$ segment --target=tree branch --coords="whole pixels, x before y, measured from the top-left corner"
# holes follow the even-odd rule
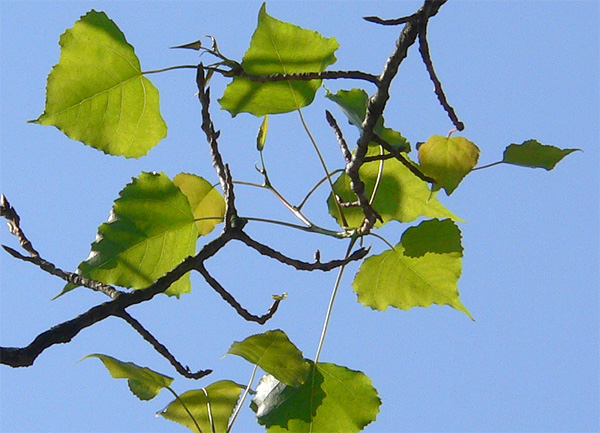
[[[225,73],[224,75],[238,76],[253,81],[262,83],[280,81],[306,81],[318,79],[354,79],[367,81],[377,85],[379,78],[375,75],[356,70],[344,71],[334,71],[312,72],[295,73],[285,74],[280,73],[268,75],[258,75],[248,74],[240,68],[231,71],[229,74]]]

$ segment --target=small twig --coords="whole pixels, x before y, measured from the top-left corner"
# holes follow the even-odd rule
[[[22,248],[26,251],[33,257],[39,256],[39,254],[33,247],[30,241],[29,241],[20,227],[20,218],[15,209],[10,204],[4,194],[0,194],[0,215],[8,220],[8,228],[10,233],[16,236]]]
[[[352,158],[352,155],[346,142],[343,136],[343,134],[336,120],[330,112],[327,109],[325,113],[326,115],[326,119],[334,131],[336,138],[341,149],[346,163],[350,162]]]
[[[236,69],[225,75],[238,76],[249,80],[263,83],[267,82],[284,81],[306,81],[318,79],[353,79],[362,80],[377,84],[379,79],[376,75],[354,70],[348,71],[333,71],[313,72],[291,73],[280,73],[268,75],[255,75],[244,72],[243,69]]]
[[[380,145],[412,172],[416,176],[423,181],[428,182],[434,184],[435,180],[421,172],[417,167],[413,164],[399,151],[394,148],[386,141],[382,139],[378,136],[374,134],[373,141]],[[374,161],[379,158],[383,159],[384,156],[386,160],[388,155],[384,155],[380,156],[369,157],[369,161]]]
[[[386,26],[393,26],[398,25],[405,24],[410,21],[415,19],[418,15],[417,13],[411,15],[395,19],[383,19],[379,17],[375,16],[367,16],[362,18],[369,22]]]
[[[201,370],[192,373],[188,366],[185,367],[180,363],[176,359],[163,344],[158,341],[152,334],[143,327],[143,325],[124,310],[122,310],[115,315],[126,321],[134,329],[147,341],[153,346],[155,350],[168,360],[178,373],[187,378],[194,379],[199,379],[213,372],[211,369]]]
[[[201,263],[196,266],[196,270],[203,276],[208,284],[230,305],[235,309],[238,314],[246,320],[255,322],[261,324],[261,325],[267,322],[276,312],[281,301],[285,297],[276,297],[273,303],[266,314],[259,316],[253,314],[241,306],[241,305],[217,280],[213,278],[205,267],[203,263]]]

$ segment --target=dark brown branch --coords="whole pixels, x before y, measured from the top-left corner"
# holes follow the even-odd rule
[[[330,112],[326,109],[326,118],[329,124],[333,129],[345,160],[347,164],[351,161],[352,155],[346,142],[344,138],[341,130],[336,120]]]
[[[424,20],[420,22],[419,35],[419,49],[423,61],[425,65],[430,78],[434,85],[434,91],[441,105],[448,115],[455,127],[460,131],[464,130],[465,126],[464,123],[459,120],[454,108],[450,105],[444,92],[440,81],[435,72],[431,58],[427,38],[427,30],[428,20]]]
[[[0,216],[6,218],[8,221],[7,225],[10,233],[16,236],[22,248],[26,251],[33,257],[39,256],[39,254],[33,247],[30,241],[29,241],[20,227],[20,218],[15,209],[10,204],[3,193],[0,196]]]
[[[318,79],[354,79],[367,81],[376,84],[378,83],[378,77],[372,74],[354,70],[348,71],[334,71],[312,72],[294,73],[286,74],[256,75],[246,73],[241,68],[233,69],[230,73],[226,73],[223,75],[239,76],[247,79],[251,81],[262,82],[260,83],[279,81],[306,81]]]
[[[423,173],[400,152],[394,148],[386,141],[382,139],[379,136],[375,135],[373,141],[380,145],[394,157],[402,163],[406,167],[416,176],[422,180],[434,184],[435,180],[427,176]],[[372,160],[382,159],[388,155],[384,155],[379,157],[375,156],[370,158],[365,158],[365,162],[367,162],[367,159]]]
[[[207,283],[230,305],[235,309],[238,314],[246,320],[255,322],[261,324],[261,325],[265,323],[275,314],[283,297],[278,297],[276,298],[266,314],[259,316],[254,315],[244,308],[241,305],[217,280],[213,278],[201,262],[196,268],[200,274],[204,277]]]
[[[124,320],[144,338],[148,342],[153,346],[156,351],[166,358],[177,371],[178,373],[187,378],[194,379],[199,379],[213,372],[211,369],[201,370],[196,372],[192,372],[189,367],[185,367],[180,363],[176,359],[163,344],[158,341],[151,333],[144,328],[142,324],[125,311],[121,310],[116,315]]]
[[[404,24],[414,19],[417,15],[417,13],[411,15],[395,19],[383,19],[379,17],[375,16],[368,16],[362,18],[365,20],[374,23],[386,26],[394,26]]]
[[[323,263],[316,261],[312,263],[302,261],[288,257],[266,245],[263,244],[253,239],[244,232],[240,232],[234,237],[243,243],[259,252],[261,254],[277,260],[298,270],[311,271],[317,270],[328,271],[345,265],[353,261],[359,260],[363,258],[368,254],[369,250],[364,248],[357,250],[346,259],[338,259]]]

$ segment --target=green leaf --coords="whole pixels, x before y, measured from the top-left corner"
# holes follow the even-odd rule
[[[334,38],[325,38],[318,33],[275,19],[267,14],[264,2],[259,13],[257,27],[251,39],[250,46],[242,60],[241,66],[246,73],[256,75],[285,74],[307,72],[321,72],[336,61],[334,53],[339,46]],[[258,117],[267,114],[286,113],[308,105],[313,101],[316,92],[321,84],[321,80],[301,81],[285,81],[261,83],[239,77],[235,77],[232,83],[227,86],[223,96],[219,101],[222,108],[228,111],[234,116],[241,112],[248,112]]]
[[[166,135],[166,125],[160,113],[158,91],[149,80],[142,75],[139,60],[119,28],[104,13],[91,10],[60,37],[61,54],[59,63],[55,65],[48,77],[45,111],[34,123],[55,126],[69,137],[109,154],[137,158],[144,155]]]
[[[427,184],[416,176],[398,160],[394,159],[384,161],[384,170],[373,204],[374,209],[380,214],[384,222],[377,221],[376,226],[380,226],[392,220],[403,222],[410,222],[421,216],[432,218],[450,218],[454,220],[461,220],[447,209],[435,198],[435,194],[430,191]],[[360,177],[365,184],[365,192],[370,198],[378,177],[380,161],[364,163],[359,172]],[[344,173],[338,177],[334,184],[334,189],[337,195],[345,202],[353,202],[357,200],[351,188],[349,177]],[[350,228],[359,227],[363,221],[364,215],[359,207],[352,207],[342,209]],[[328,199],[329,212],[342,226],[332,195]],[[379,155],[378,149],[374,147],[369,149],[367,155]]]
[[[401,242],[392,249],[387,250],[378,255],[367,258],[362,264],[353,282],[353,288],[362,304],[376,310],[384,311],[390,306],[405,310],[415,307],[428,307],[434,303],[440,305],[448,305],[466,314],[469,318],[473,319],[469,312],[460,301],[457,286],[457,282],[461,273],[461,253],[453,252],[441,254],[435,253],[427,253],[418,257],[409,256],[406,252],[404,246]]]
[[[311,363],[311,377],[299,388],[290,387],[278,381],[271,375],[263,376],[257,388],[257,393],[251,404],[260,424],[265,426],[270,433],[281,432],[309,432],[320,433],[341,432],[350,433],[359,432],[376,418],[381,402],[370,380],[364,373],[333,364],[319,362],[316,367]]]
[[[227,429],[227,424],[239,399],[243,386],[228,380],[221,380],[201,389],[188,391],[179,396],[179,400],[174,400],[164,409],[156,414],[165,418],[183,425],[194,432],[198,432],[196,425],[186,410],[183,405],[189,410],[196,421],[202,432],[226,433]]]
[[[305,382],[309,373],[310,365],[303,357],[302,352],[292,343],[284,332],[280,330],[275,330],[251,336],[240,342],[234,342],[228,351],[228,353],[242,357],[248,361],[259,366],[266,372],[271,374],[285,384],[296,388]]]
[[[225,201],[221,195],[208,181],[201,177],[196,175],[184,173],[179,173],[173,180],[174,185],[178,187],[181,191],[187,197],[196,222],[198,236],[206,235],[212,231],[216,225],[223,221],[225,213]]]
[[[459,229],[453,221],[449,219],[441,220],[434,219],[421,222],[418,226],[409,228],[402,234],[401,243],[405,249],[404,254],[411,257],[419,257],[423,256],[427,253],[432,253],[443,254],[455,252],[462,256],[463,248],[461,242],[461,234]]]
[[[264,144],[265,145],[268,128],[268,115],[265,115],[261,124],[257,137],[257,150],[261,152],[264,148]]]
[[[164,388],[170,386],[174,379],[156,372],[146,367],[142,367],[130,362],[123,362],[107,355],[97,354],[92,354],[82,358],[82,360],[93,357],[100,359],[108,370],[113,378],[127,378],[130,391],[141,400],[150,400],[156,396]]]
[[[109,221],[100,226],[89,257],[79,265],[78,271],[82,275],[108,284],[137,289],[145,288],[176,266],[186,257],[194,254],[198,232],[187,197],[181,192],[165,174],[143,173],[120,192],[120,197],[115,201]],[[178,296],[190,290],[189,273],[171,285],[165,293]]]
[[[515,165],[533,168],[543,168],[549,171],[553,169],[559,161],[567,155],[581,149],[561,149],[554,146],[544,145],[535,140],[528,140],[520,144],[511,144],[505,149],[502,162]]]
[[[361,129],[363,121],[366,115],[366,108],[368,100],[368,95],[364,90],[355,88],[350,90],[339,90],[335,95],[328,91],[326,97],[337,104],[348,118],[349,123]],[[384,120],[382,115],[375,126],[374,131],[378,136],[390,144],[397,150],[403,152],[410,152],[410,144],[400,133],[392,129],[384,127]]]
[[[479,157],[479,148],[472,142],[463,137],[447,137],[436,135],[429,138],[426,142],[419,146],[418,153],[421,169],[423,173],[433,178],[437,184],[434,189],[444,188],[447,195],[451,194],[462,180],[475,166]]]

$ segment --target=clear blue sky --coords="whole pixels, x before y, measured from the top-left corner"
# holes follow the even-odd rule
[[[450,1],[430,23],[429,40],[436,67],[450,101],[467,127],[463,134],[482,148],[481,165],[499,160],[506,145],[534,138],[546,144],[585,150],[571,155],[550,172],[501,165],[471,174],[451,197],[439,196],[450,209],[467,221],[461,225],[465,255],[459,287],[462,301],[476,319],[475,323],[450,307],[374,312],[357,304],[351,289],[352,267],[344,280],[321,359],[366,372],[384,401],[377,421],[365,431],[460,432],[590,432],[599,430],[599,110],[599,7],[597,1]],[[2,1],[0,67],[1,190],[20,213],[24,230],[44,257],[71,271],[88,255],[91,242],[123,186],[142,171],[194,172],[216,182],[200,129],[193,71],[176,71],[150,77],[160,90],[162,111],[169,127],[169,136],[140,161],[109,157],[65,137],[57,129],[24,123],[43,112],[46,76],[59,57],[58,36],[91,8],[105,11],[120,26],[147,70],[197,62],[197,53],[167,49],[211,33],[224,53],[241,59],[254,29],[260,1],[149,2]],[[216,372],[198,383],[180,378],[164,360],[124,322],[112,318],[83,331],[70,344],[51,347],[29,368],[0,367],[0,432],[184,432],[188,429],[153,415],[172,399],[166,392],[149,402],[141,402],[128,391],[125,381],[114,381],[96,359],[75,363],[89,353],[103,353],[177,377],[173,387],[180,392],[226,378],[246,384],[253,367],[235,356],[220,358],[234,341],[268,329],[283,328],[308,358],[313,358],[335,274],[296,273],[233,244],[206,265],[252,312],[266,311],[272,293],[290,293],[274,319],[263,327],[243,322],[197,275],[192,277],[193,292],[179,301],[162,296],[130,310],[182,361],[193,369],[212,368]],[[395,17],[415,12],[420,1],[335,1],[321,2],[277,1],[267,3],[268,14],[339,39],[336,68],[379,73],[394,44],[399,28],[385,28],[361,21],[363,15]],[[104,301],[102,295],[81,289],[50,303],[64,283],[0,251],[0,345],[25,346],[39,333]],[[400,69],[386,113],[386,124],[400,131],[413,143],[452,129],[437,101],[415,48]],[[271,117],[266,156],[273,181],[294,202],[298,202],[322,172],[295,115]],[[254,140],[261,120],[242,114],[234,120],[213,101],[213,112],[224,156],[238,180],[258,181]],[[318,247],[325,258],[341,257],[346,245],[316,236],[255,224],[248,232],[291,255],[309,259]],[[325,107],[342,116],[319,92],[316,103],[304,112],[331,168],[340,167],[343,160],[323,117]],[[237,191],[240,214],[292,219],[267,192],[239,186]],[[307,211],[320,224],[335,227],[324,208],[325,189],[313,199]],[[261,431],[249,409],[245,409],[235,431]],[[405,227],[392,223],[382,233],[396,243]],[[212,95],[220,95],[227,81],[215,76]],[[4,230],[0,230],[0,242],[16,247],[16,241]],[[328,83],[330,89],[349,88],[357,83]],[[385,246],[372,240],[376,253]],[[350,142],[355,131],[345,128]]]

